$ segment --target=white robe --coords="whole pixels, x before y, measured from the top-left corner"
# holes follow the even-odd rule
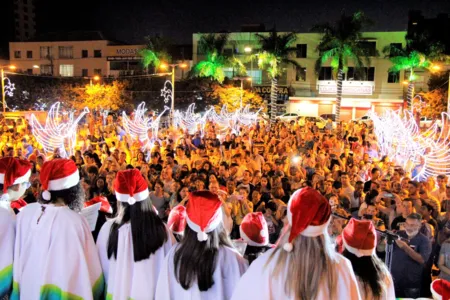
[[[153,255],[152,253],[148,259],[134,262],[133,248],[131,228],[131,224],[124,224],[119,229],[117,260],[113,257],[108,260],[107,250],[110,231],[113,221],[109,219],[102,227],[97,240],[97,246],[104,275],[107,286],[107,299],[132,299],[136,300],[145,299],[154,299],[157,281],[160,270],[164,262],[165,256],[176,242],[172,234],[166,229],[168,236],[168,240]]]
[[[232,300],[250,300],[255,299],[259,300],[270,299],[276,300],[281,299],[286,300],[291,299],[295,299],[295,294],[293,291],[290,296],[285,293],[285,281],[290,279],[284,274],[280,274],[278,278],[273,277],[273,273],[279,253],[275,254],[270,263],[266,266],[270,256],[276,249],[270,249],[265,253],[253,262],[249,269],[241,279],[236,288],[233,295]],[[337,271],[336,292],[336,296],[332,300],[357,300],[361,299],[359,295],[358,284],[350,262],[340,254],[336,254],[337,258],[336,273]],[[319,291],[316,300],[331,299],[327,292],[328,288],[325,286],[319,286]],[[285,251],[282,249],[279,251]]]
[[[188,291],[184,289],[177,280],[174,273],[174,255],[177,248],[175,245],[166,257],[163,267],[160,272],[157,285],[156,295],[155,299],[176,300],[180,299],[185,300],[221,300],[230,299],[234,289],[239,280],[248,267],[248,265],[244,258],[234,249],[226,247],[220,247],[217,256],[216,268],[213,274],[214,285],[208,290],[202,293],[199,289],[195,281]]]
[[[13,255],[14,251],[15,231],[15,217],[6,209],[0,206],[0,299],[3,299],[5,296],[10,294],[12,287],[13,271]]]
[[[100,298],[104,289],[104,281],[100,263],[93,238],[88,223],[83,217],[66,206],[58,207],[51,205],[44,205],[33,203],[25,207],[17,217],[17,228],[14,255],[13,275],[14,279],[12,299],[70,299],[79,297],[86,300]],[[47,207],[42,215],[42,206]]]

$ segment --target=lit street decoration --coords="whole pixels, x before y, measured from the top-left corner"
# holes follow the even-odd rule
[[[146,115],[145,102],[142,102],[137,108],[134,113],[133,119],[130,119],[123,111],[123,125],[126,132],[129,135],[134,139],[138,139],[141,144],[141,149],[152,149],[154,142],[158,139],[158,135],[160,120],[164,113],[170,108],[166,107],[156,118],[151,118]]]
[[[60,102],[57,102],[50,107],[44,128],[33,113],[31,116],[31,120],[32,132],[37,141],[41,144],[46,155],[49,156],[53,154],[55,149],[59,149],[60,157],[67,158],[73,155],[74,148],[76,144],[77,134],[77,128],[78,124],[85,115],[90,112],[86,106],[76,119],[74,119],[74,111],[68,112],[67,121],[63,121],[63,112],[60,116]]]
[[[161,90],[161,95],[164,99],[164,102],[167,103],[172,100],[172,88],[173,88],[172,84],[170,80],[166,80],[164,84],[164,88],[162,89]]]
[[[4,79],[6,83],[4,87],[4,91],[5,95],[10,96],[8,97],[13,97],[15,88],[15,84],[11,82],[9,78],[7,77],[4,78]]]
[[[374,131],[379,143],[381,155],[386,155],[393,161],[404,168],[407,172],[411,172],[413,180],[423,180],[431,176],[436,176],[440,174],[450,175],[450,130],[441,130],[437,122],[432,125],[426,130],[421,132],[416,122],[413,114],[409,111],[405,111],[403,117],[400,111],[386,110],[381,117],[374,113],[370,113],[370,117],[374,123]],[[441,118],[442,129],[448,128],[450,121],[450,116],[446,113],[442,113]]]

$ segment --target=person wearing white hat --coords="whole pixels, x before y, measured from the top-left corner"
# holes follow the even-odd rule
[[[287,215],[288,224],[284,229],[276,247],[269,250],[253,262],[249,269],[242,277],[235,290],[232,299],[234,300],[263,299],[328,299],[357,300],[361,299],[359,294],[357,281],[349,261],[341,255],[335,252],[329,238],[327,230],[330,220],[331,208],[327,200],[317,191],[309,187],[305,187],[293,193],[288,203]]]
[[[360,221],[355,219],[351,219],[343,231],[342,236],[342,240],[344,247],[343,256],[350,260],[357,279],[358,279],[360,295],[362,299],[373,300],[377,299],[382,300],[391,300],[395,299],[395,293],[393,280],[385,264],[377,257],[375,252],[376,246],[376,233],[374,225],[371,221]]]
[[[159,272],[166,255],[176,241],[166,226],[158,216],[150,200],[147,182],[137,168],[118,172],[114,184],[115,193],[119,204],[117,217],[106,222],[100,231],[97,241],[97,245],[107,288],[106,299],[154,299],[155,290]]]
[[[100,262],[89,225],[84,217],[79,214],[83,206],[84,196],[77,167],[73,161],[68,159],[55,159],[44,163],[40,175],[42,191],[39,203],[33,203],[28,205],[18,214],[13,267],[13,290],[10,299],[60,299],[66,297],[75,299],[99,299],[103,293],[104,283]]]
[[[155,299],[175,300],[182,299],[230,299],[236,285],[248,266],[244,258],[234,249],[223,225],[221,208],[222,204],[217,194],[207,191],[197,191],[190,194],[186,209],[186,226],[183,239],[177,246],[173,247],[166,257],[159,275]]]
[[[11,202],[19,199],[24,193],[29,186],[29,179],[31,172],[31,164],[27,161],[17,159],[10,157],[0,159],[0,247],[0,299],[4,299],[11,292],[13,279],[13,257],[15,237],[15,214],[11,207]]]

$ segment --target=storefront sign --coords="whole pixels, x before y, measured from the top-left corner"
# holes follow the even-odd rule
[[[120,49],[116,49],[116,55],[128,55],[133,56],[138,55],[139,50],[137,49],[130,49],[126,48],[122,48]]]
[[[140,56],[108,56],[107,59],[107,61],[138,61],[142,59],[142,57]]]
[[[270,95],[271,93],[271,87],[270,85],[268,86],[254,86],[253,88],[254,92],[262,96],[265,95]],[[277,91],[278,95],[284,95],[288,96],[289,95],[289,91],[287,86],[277,86]]]
[[[342,90],[342,94],[345,95],[372,95],[373,93],[373,86],[371,85],[363,85],[359,84],[349,85],[343,84]],[[329,84],[319,84],[319,94],[333,94],[333,95],[337,93],[337,87],[336,83],[333,83]]]

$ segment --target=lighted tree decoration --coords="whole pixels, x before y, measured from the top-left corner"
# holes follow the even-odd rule
[[[85,115],[90,112],[86,106],[75,120],[74,117],[74,111],[70,112],[68,116],[67,121],[63,121],[63,113],[60,113],[60,102],[57,102],[50,107],[44,128],[33,113],[31,117],[30,123],[32,127],[32,131],[33,135],[42,147],[45,154],[49,155],[53,154],[55,149],[59,149],[60,157],[67,158],[73,155],[73,151],[76,144],[77,132],[77,128],[78,124]]]
[[[139,53],[142,57],[142,63],[145,68],[152,66],[156,69],[160,67],[161,63],[165,62],[167,63],[171,61],[171,57],[168,53],[169,41],[164,38],[160,36],[156,35],[157,36],[146,37],[147,43],[146,48],[141,50]]]
[[[319,54],[319,57],[316,62],[315,67],[316,74],[319,74],[323,64],[330,62],[330,64],[336,79],[337,90],[336,95],[336,121],[340,121],[340,112],[342,96],[342,83],[344,76],[348,69],[348,64],[351,60],[357,70],[370,65],[370,60],[369,56],[378,56],[378,51],[373,51],[372,53],[368,53],[365,48],[363,43],[362,30],[365,25],[370,24],[369,19],[361,12],[357,12],[352,15],[348,16],[343,13],[340,18],[334,25],[327,23],[315,25],[312,30],[323,34],[321,39],[316,49]]]
[[[212,98],[218,99],[218,103],[215,108],[220,111],[221,108],[225,105],[229,110],[234,111],[240,108],[241,95],[242,97],[242,106],[250,105],[250,109],[256,110],[260,109],[263,105],[263,99],[258,94],[251,91],[230,85],[220,86],[222,85],[213,85],[213,91],[211,95]]]

